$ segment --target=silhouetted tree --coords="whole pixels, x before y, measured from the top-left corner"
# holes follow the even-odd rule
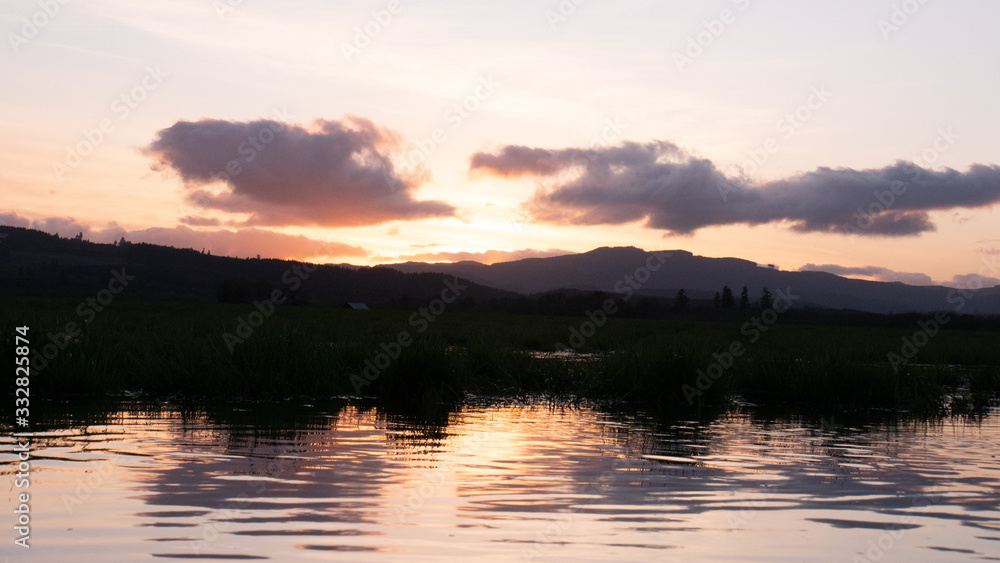
[[[763,309],[769,309],[773,307],[773,298],[771,293],[766,286],[765,288],[763,288],[760,300],[760,307]]]
[[[689,299],[684,289],[679,289],[673,300],[673,308],[674,312],[679,312],[683,310],[688,305]]]
[[[734,308],[735,304],[734,296],[732,290],[728,286],[724,286],[722,291],[721,302],[721,307],[727,309]]]
[[[716,292],[713,299],[713,305],[715,309],[720,309],[721,307],[721,294],[718,292]]]
[[[751,305],[749,297],[748,290],[747,286],[744,286],[741,293],[740,302],[740,309],[749,309]]]

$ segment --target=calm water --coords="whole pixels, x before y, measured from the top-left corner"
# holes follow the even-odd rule
[[[298,406],[246,405],[195,409],[122,403],[102,414],[76,415],[35,436],[31,464],[31,550],[15,547],[12,510],[18,489],[6,486],[1,554],[11,561],[123,562],[195,559],[299,561],[968,561],[1000,559],[1000,429],[997,414],[975,421],[948,419],[931,422],[853,422],[760,417],[740,411],[705,421],[681,421],[543,405],[470,406],[432,418],[391,414],[341,403]],[[3,483],[14,483],[10,433],[2,439]]]

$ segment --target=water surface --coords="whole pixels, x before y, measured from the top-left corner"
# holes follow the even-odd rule
[[[995,415],[976,420],[899,421],[867,417],[866,422],[761,415],[742,409],[708,420],[684,420],[543,404],[473,404],[431,416],[397,414],[338,401],[326,404],[235,404],[189,407],[122,402],[99,415],[69,417],[34,436],[31,466],[32,549],[14,547],[13,514],[6,508],[8,533],[0,552],[14,561],[155,561],[191,559],[301,561],[948,561],[1000,560],[1000,469],[997,458],[1000,429]],[[12,442],[9,433],[2,439],[4,482],[13,483]],[[9,487],[4,507],[13,507],[18,488]]]

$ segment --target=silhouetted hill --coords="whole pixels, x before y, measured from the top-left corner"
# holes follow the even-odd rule
[[[475,262],[444,264],[411,263],[374,267],[323,265],[308,273],[311,265],[294,261],[221,257],[190,250],[142,243],[98,244],[79,239],[67,239],[30,229],[0,226],[0,293],[88,297],[107,287],[116,270],[134,277],[127,290],[128,297],[233,302],[247,302],[268,297],[275,288],[283,291],[293,303],[333,305],[359,301],[373,306],[416,307],[439,295],[452,277],[471,281],[461,297],[460,307],[527,313],[576,314],[600,305],[606,294],[620,298],[627,290],[649,299],[630,301],[624,315],[655,316],[668,311],[675,293],[683,288],[690,299],[689,309],[712,308],[712,296],[728,284],[738,298],[743,285],[748,287],[751,300],[756,302],[765,286],[773,292],[789,290],[800,298],[793,304],[798,308],[845,309],[879,314],[956,310],[957,303],[965,301],[960,313],[1000,315],[1000,286],[981,290],[968,299],[951,288],[856,280],[821,272],[789,272],[759,267],[754,262],[733,258],[706,258],[682,250],[649,252],[634,247],[600,248],[581,254],[522,260],[486,265]]]
[[[772,291],[789,289],[794,294],[802,297],[795,305],[885,313],[923,312],[939,310],[955,310],[959,298],[954,289],[938,286],[912,286],[897,282],[879,282],[851,279],[823,272],[791,272],[762,267],[753,262],[735,258],[712,258],[697,256],[684,250],[656,251],[666,258],[659,270],[650,273],[649,279],[634,290],[637,294],[671,298],[678,289],[685,289],[692,299],[710,299],[727,284],[739,296],[742,287],[747,285],[751,300],[757,301],[764,286]],[[651,253],[632,247],[602,247],[586,253],[548,258],[534,258],[489,265],[472,262],[445,264],[406,263],[390,265],[402,272],[439,272],[463,277],[485,285],[525,293],[538,293],[567,288],[596,291],[616,292],[616,286],[646,264]],[[972,299],[966,299],[961,313],[1000,314],[1000,286],[977,291]]]
[[[91,297],[108,286],[116,271],[132,277],[124,294],[129,297],[205,301],[244,302],[267,298],[275,288],[297,303],[339,305],[348,302],[361,302],[376,306],[416,307],[441,294],[452,276],[438,273],[408,274],[386,267],[343,267],[324,264],[309,272],[313,265],[292,261],[269,259],[243,259],[209,255],[198,251],[142,243],[98,244],[79,239],[68,239],[29,229],[0,225],[0,293],[9,294]],[[458,300],[464,304],[517,297],[513,293],[469,283]]]

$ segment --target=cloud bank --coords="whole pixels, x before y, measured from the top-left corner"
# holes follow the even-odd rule
[[[976,273],[954,275],[951,280],[943,281],[933,281],[930,276],[922,273],[900,272],[888,268],[877,266],[851,267],[831,264],[816,265],[811,263],[800,267],[798,271],[819,271],[847,277],[857,276],[871,278],[877,281],[891,282],[896,281],[911,285],[940,285],[957,288],[975,288],[992,287],[1000,284],[1000,279],[995,278]]]
[[[285,226],[289,225],[335,227],[373,225],[391,221],[453,216],[456,208],[444,202],[415,200],[413,193],[425,178],[421,171],[403,176],[393,168],[392,155],[402,147],[398,135],[363,118],[348,117],[341,121],[316,120],[311,129],[272,120],[241,122],[207,119],[194,122],[180,121],[160,131],[144,152],[156,161],[156,168],[175,170],[185,182],[186,202],[200,208],[247,215],[244,226]]]
[[[935,230],[928,212],[941,209],[985,207],[1000,202],[1000,166],[974,164],[966,171],[925,169],[905,160],[877,169],[821,168],[784,179],[756,185],[744,179],[725,175],[710,160],[693,157],[675,145],[661,140],[647,143],[627,142],[619,146],[584,149],[574,148],[556,150],[508,145],[493,153],[477,152],[470,158],[470,170],[506,177],[533,177],[542,183],[525,207],[536,220],[563,225],[610,225],[644,221],[647,227],[684,235],[706,227],[744,224],[748,226],[787,221],[795,231],[896,237],[914,235]]]
[[[449,262],[472,261],[488,264],[507,262],[529,258],[540,258],[576,254],[575,252],[557,249],[540,250],[532,249],[512,250],[514,251],[494,250],[489,250],[482,252],[448,252],[424,253],[397,257],[394,261],[435,262]]]
[[[888,268],[876,266],[852,267],[830,264],[819,265],[810,263],[799,268],[799,271],[819,271],[847,277],[855,276],[866,277],[879,281],[897,281],[912,285],[931,285],[935,283],[930,276],[920,273],[899,272]]]
[[[256,256],[304,260],[320,257],[367,257],[370,253],[363,248],[340,243],[317,240],[300,235],[291,235],[262,229],[248,228],[234,230],[195,230],[182,225],[170,228],[157,227],[140,230],[128,231],[112,222],[102,229],[68,218],[53,217],[32,221],[14,212],[0,214],[0,224],[36,229],[69,238],[83,232],[84,239],[100,243],[111,243],[124,237],[127,241],[173,246],[179,248],[205,249],[216,255],[239,257]]]

